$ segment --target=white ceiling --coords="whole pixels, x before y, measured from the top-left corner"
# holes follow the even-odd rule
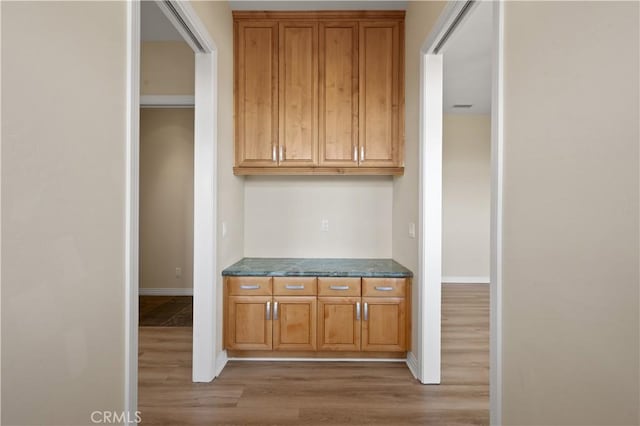
[[[482,1],[477,3],[460,24],[443,47],[442,51],[444,55],[444,110],[448,113],[475,114],[489,114],[491,110],[491,51],[492,29],[492,3],[488,1]],[[456,104],[472,104],[471,108],[460,109],[451,107]]]
[[[159,8],[155,1],[141,1],[141,41],[184,41],[183,37],[181,36]]]
[[[229,3],[232,10],[406,10],[408,1],[392,0],[379,1],[373,0],[360,0],[342,1],[338,0],[332,1],[296,1],[292,0],[286,1],[258,0],[231,0]]]

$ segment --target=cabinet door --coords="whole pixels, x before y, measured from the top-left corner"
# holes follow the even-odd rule
[[[316,350],[316,336],[317,300],[315,296],[282,296],[274,298],[273,325],[273,349],[282,351],[291,350]]]
[[[244,21],[236,24],[235,33],[236,41],[235,45],[236,69],[235,75],[236,141],[236,162],[238,166],[255,167],[277,167],[278,123],[278,27],[275,21]]]
[[[227,347],[230,349],[253,350],[272,350],[272,343],[271,296],[228,296],[227,341]]]
[[[299,23],[291,22],[282,22],[279,28],[279,49],[280,53],[279,68],[280,95],[279,134],[279,166],[312,166],[317,164],[317,145],[318,141],[317,106],[318,68],[317,64],[318,50],[318,24],[314,22]]]
[[[354,22],[328,23],[320,23],[319,48],[319,121],[319,162],[321,166],[358,167],[358,24]]]
[[[363,297],[362,330],[362,351],[397,351],[401,352],[406,351],[406,303],[404,298]]]
[[[361,22],[359,27],[360,85],[359,89],[360,101],[359,142],[360,148],[359,165],[369,167],[387,167],[399,165],[400,127],[399,129],[400,103],[401,61],[400,22],[395,21]]]
[[[318,300],[318,350],[343,351],[360,351],[361,322],[360,317],[360,297],[320,297]]]

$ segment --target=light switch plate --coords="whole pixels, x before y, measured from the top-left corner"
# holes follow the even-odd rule
[[[410,238],[415,238],[416,234],[415,225],[415,223],[409,223],[408,233]]]

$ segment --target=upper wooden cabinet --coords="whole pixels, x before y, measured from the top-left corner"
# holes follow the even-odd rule
[[[359,63],[358,54],[358,22],[321,22],[320,27],[319,63],[320,69],[319,75],[320,79],[319,102],[320,124],[319,132],[320,148],[319,166],[331,167],[358,167],[358,106],[358,67]]]
[[[317,99],[318,77],[317,55],[318,45],[318,24],[314,22],[280,22],[279,27],[279,150],[278,157],[280,166],[290,167],[301,166],[313,166],[317,163],[318,129]]]
[[[278,25],[277,21],[253,20],[237,22],[235,29],[235,83],[236,165],[242,167],[277,167],[278,121]]]
[[[404,11],[306,12],[235,12],[234,16],[236,159],[234,174],[402,174],[404,145]]]

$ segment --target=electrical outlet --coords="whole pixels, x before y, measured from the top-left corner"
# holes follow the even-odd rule
[[[182,268],[178,267],[176,267],[175,270],[175,277],[177,278],[181,278],[182,274]]]
[[[329,223],[328,219],[322,219],[321,222],[321,230],[324,232],[328,232],[329,230]]]
[[[415,238],[416,236],[415,223],[409,223],[408,232],[410,238]]]

